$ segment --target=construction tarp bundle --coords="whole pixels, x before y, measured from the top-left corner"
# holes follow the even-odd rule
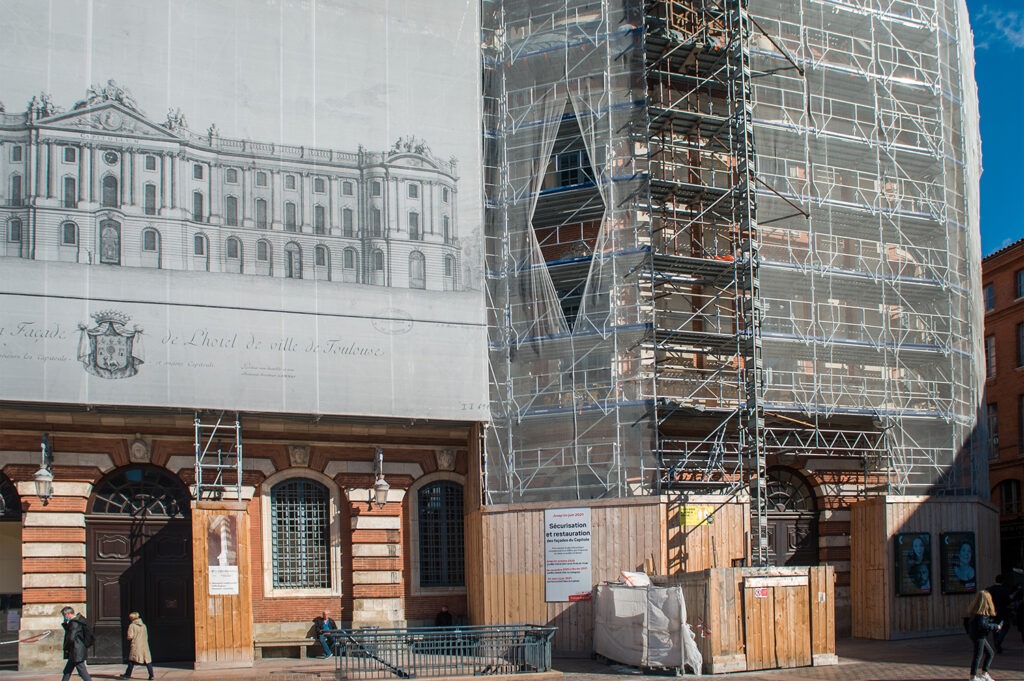
[[[692,631],[686,623],[687,611],[681,588],[652,586],[641,587],[608,584],[595,587],[595,604],[594,649],[597,654],[614,661],[642,668],[673,668],[697,674],[701,673],[703,660]]]

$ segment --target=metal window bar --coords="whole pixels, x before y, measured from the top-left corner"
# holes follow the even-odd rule
[[[325,632],[335,656],[336,678],[361,679],[377,679],[497,675],[544,672],[551,670],[551,640],[557,628],[531,625],[498,625],[492,626],[436,627],[388,629],[367,628],[354,630],[343,629]]]
[[[273,584],[279,588],[330,588],[329,510],[327,489],[312,480],[299,479],[284,482],[274,486],[271,492],[271,533],[273,560]]]
[[[420,582],[422,587],[462,586],[465,582],[464,569],[463,494],[462,486],[452,482],[443,482],[424,487],[419,493],[420,533]]]

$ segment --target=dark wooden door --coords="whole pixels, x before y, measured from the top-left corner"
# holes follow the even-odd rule
[[[801,513],[768,513],[768,538],[769,564],[777,566],[811,566],[818,564],[818,538],[816,528],[816,519],[813,514]]]
[[[106,517],[89,519],[87,523],[88,568],[87,599],[89,618],[95,628],[96,642],[92,657],[95,662],[110,662],[123,660],[127,653],[126,630],[128,613],[138,610],[149,630],[150,645],[155,662],[194,660],[193,576],[191,552],[191,527],[188,521],[178,520],[143,521]]]

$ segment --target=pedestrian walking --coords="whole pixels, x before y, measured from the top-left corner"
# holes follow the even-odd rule
[[[151,653],[148,641],[148,630],[138,612],[131,612],[128,617],[129,621],[126,636],[130,644],[128,657],[127,670],[118,678],[127,679],[131,678],[136,664],[146,665],[149,679],[154,679],[154,673]]]
[[[988,640],[989,634],[998,630],[1000,625],[996,618],[996,610],[990,593],[986,590],[981,590],[976,596],[968,610],[967,615],[968,619],[967,626],[968,634],[974,644],[970,681],[993,681],[988,672],[991,663],[994,657],[994,651]]]
[[[62,681],[69,681],[72,671],[76,671],[84,681],[91,681],[91,676],[87,667],[87,649],[94,643],[92,632],[82,614],[76,614],[74,608],[66,605],[61,611],[63,618],[62,626],[64,630],[63,655],[67,662],[63,670]]]
[[[1003,651],[1003,642],[1007,636],[1012,625],[1012,604],[1014,592],[1005,574],[996,575],[995,583],[986,589],[991,594],[996,611],[996,618],[1001,622],[1001,628],[993,635],[993,641],[995,652],[1000,655]]]

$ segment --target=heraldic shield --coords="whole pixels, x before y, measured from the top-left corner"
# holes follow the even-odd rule
[[[97,324],[89,329],[83,324],[78,325],[81,331],[78,358],[87,372],[103,378],[113,379],[128,378],[137,374],[139,365],[143,364],[141,341],[142,329],[136,326],[128,328],[130,317],[118,311],[102,311],[91,315]]]

